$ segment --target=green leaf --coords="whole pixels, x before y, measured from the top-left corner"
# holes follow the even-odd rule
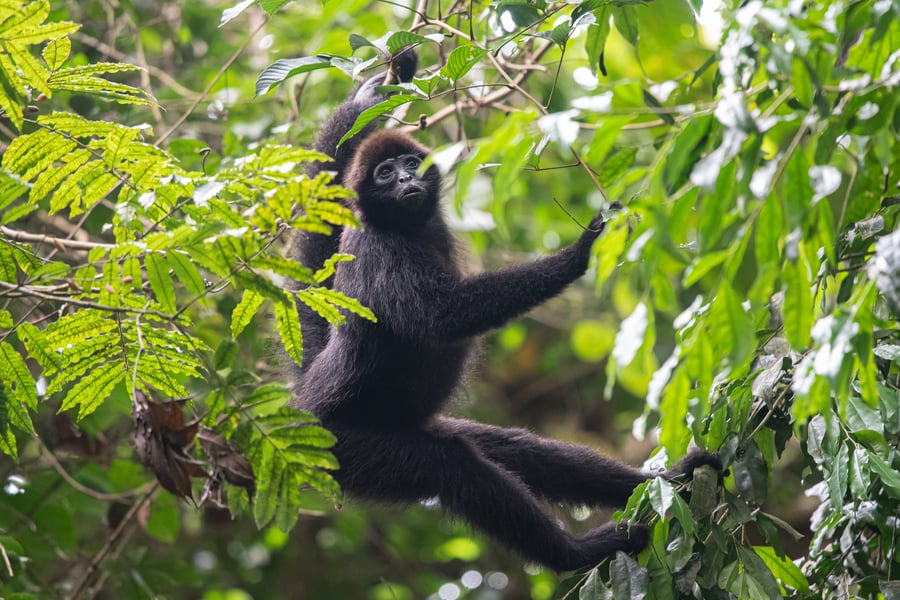
[[[592,71],[595,75],[599,72],[603,75],[606,75],[606,69],[604,63],[604,53],[605,45],[611,29],[609,14],[605,8],[597,11],[597,19],[596,24],[592,24],[588,26],[585,44],[585,48],[589,64]]]
[[[19,78],[15,75],[16,69],[9,56],[5,52],[0,52],[0,108],[17,131],[21,131],[24,125],[23,106],[25,100]]]
[[[841,444],[837,454],[834,460],[833,467],[829,476],[826,480],[829,491],[829,499],[834,510],[840,511],[844,503],[844,496],[847,489],[848,481],[848,468],[850,457],[847,444]]]
[[[380,50],[384,50],[374,43],[366,38],[360,35],[355,33],[351,33],[348,38],[348,42],[353,52],[361,48],[368,47],[373,47]]]
[[[613,22],[616,28],[631,45],[636,47],[639,39],[639,33],[637,13],[633,6],[613,6],[611,10],[613,17]]]
[[[702,254],[686,269],[684,279],[684,286],[688,287],[692,286],[699,281],[712,270],[720,265],[733,254],[733,248]]]
[[[265,94],[274,86],[293,76],[310,71],[331,67],[333,56],[326,54],[320,54],[315,56],[285,59],[279,59],[264,69],[257,79],[255,88],[257,96]]]
[[[283,275],[297,282],[310,284],[316,282],[311,270],[295,260],[278,256],[263,256],[256,257],[251,263],[251,267],[257,269],[266,269],[278,274]]]
[[[293,297],[291,293],[285,293],[285,301],[274,303],[274,309],[276,320],[276,325],[284,347],[290,357],[298,366],[302,365],[302,337],[299,317]]]
[[[752,550],[742,546],[737,546],[738,556],[742,563],[746,573],[753,577],[765,594],[765,596],[773,600],[782,600],[783,596],[773,575],[771,570],[758,554]],[[762,600],[759,596],[752,596],[757,599]]]
[[[755,331],[753,323],[737,295],[727,283],[723,283],[720,287],[712,306],[711,315],[713,330],[717,332],[718,343],[729,351],[729,363],[733,369],[739,369],[749,360],[756,346],[754,336]]]
[[[348,132],[344,134],[338,142],[339,147],[348,139],[352,137],[360,131],[367,125],[375,119],[387,113],[404,104],[420,99],[417,95],[407,94],[397,94],[381,102],[362,112],[357,118],[353,125]]]
[[[679,368],[675,372],[665,390],[659,409],[661,415],[659,441],[662,446],[666,448],[668,456],[681,456],[685,454],[689,443],[691,435],[687,425],[688,404],[691,397],[691,383],[685,369]]]
[[[569,22],[562,22],[551,30],[551,40],[560,47],[564,47],[567,43],[572,30],[571,26]]]
[[[223,340],[216,349],[213,363],[215,371],[222,370],[231,367],[239,351],[239,345],[233,340]]]
[[[146,255],[145,264],[148,280],[154,292],[155,297],[165,312],[174,314],[176,310],[174,285],[169,272],[169,266],[164,256],[155,253]]]
[[[648,593],[649,579],[648,571],[635,560],[620,550],[610,565],[610,574],[612,581],[612,587],[613,597],[617,600],[643,600]]]
[[[813,323],[814,311],[809,271],[801,259],[793,263],[789,262],[784,265],[783,276],[785,283],[784,303],[783,307],[785,336],[791,344],[792,348],[798,351],[802,351],[806,349],[809,343]]]
[[[889,495],[896,499],[900,499],[900,474],[895,470],[877,454],[871,452],[867,452],[868,458],[868,462],[872,470],[877,476],[879,481]]]
[[[671,152],[667,155],[663,169],[663,178],[667,191],[671,194],[679,190],[688,180],[692,169],[700,159],[709,139],[709,131],[713,122],[713,115],[704,115],[687,123],[676,136]]]
[[[695,517],[690,507],[680,495],[674,494],[672,498],[672,516],[678,521],[682,528],[687,539],[689,539],[693,536],[695,529]]]
[[[245,289],[241,300],[232,313],[231,320],[231,332],[232,338],[236,338],[244,330],[261,306],[264,300],[263,296],[257,292],[250,289]]]
[[[260,0],[260,5],[266,12],[270,16],[274,15],[275,13],[290,2],[292,0]]]
[[[275,447],[269,443],[262,443],[257,446],[251,457],[253,471],[256,478],[257,491],[254,504],[254,518],[258,528],[261,528],[272,520],[278,505],[278,494],[287,466],[279,454],[276,454]]]
[[[401,50],[406,47],[431,41],[435,41],[427,37],[405,31],[399,31],[390,35],[387,40],[386,44],[388,52],[393,55],[397,53]]]
[[[206,292],[206,285],[197,268],[187,255],[176,251],[170,251],[166,253],[166,262],[175,275],[185,286],[188,291],[197,296],[203,296]]]
[[[732,463],[732,467],[736,493],[745,501],[758,505],[765,501],[768,495],[768,470],[760,449],[754,441],[750,441],[743,446],[743,453]]]
[[[871,475],[869,467],[868,454],[864,448],[855,448],[851,457],[849,479],[849,484],[851,492],[855,500],[860,501],[865,501],[869,499],[869,488],[871,484]]]
[[[27,42],[18,39],[17,41],[4,44],[4,47],[13,61],[18,71],[18,74],[26,84],[49,96],[53,95],[51,89],[47,84],[50,74],[31,54],[25,45]]]
[[[472,45],[461,45],[454,49],[450,54],[445,65],[441,68],[440,74],[454,82],[460,79],[480,61],[482,57],[486,54],[487,50],[478,48]]]
[[[76,346],[87,339],[98,337],[105,333],[113,332],[118,328],[117,323],[102,311],[94,309],[86,309],[64,316],[48,326],[44,333],[48,343],[54,349],[60,351],[69,346]]]
[[[667,519],[667,514],[672,505],[673,499],[675,494],[672,485],[662,477],[656,477],[648,482],[647,492],[652,508],[661,519]]]
[[[242,401],[243,406],[253,407],[256,413],[261,414],[266,414],[270,412],[276,411],[287,406],[292,397],[291,392],[282,383],[270,383],[259,386]],[[291,420],[291,424],[298,424],[304,421],[293,414]]]

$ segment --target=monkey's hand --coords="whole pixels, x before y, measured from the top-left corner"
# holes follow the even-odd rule
[[[607,219],[604,216],[602,211],[593,218],[585,229],[579,242],[589,245],[601,234],[605,227]],[[623,207],[617,200],[608,205],[608,211],[616,211],[621,209]]]
[[[720,458],[715,455],[699,449],[692,449],[687,455],[682,458],[674,468],[664,473],[664,477],[669,481],[681,474],[686,474],[689,478],[692,477],[695,469],[701,466],[711,466],[719,475],[721,479],[724,476],[723,465]]]
[[[662,474],[665,479],[670,480],[686,475],[691,480],[690,491],[686,486],[679,491],[681,497],[689,503],[693,515],[697,518],[703,518],[712,514],[718,503],[718,488],[722,483],[726,472],[719,457],[699,449],[693,449],[672,469]]]
[[[382,85],[394,83],[408,83],[413,79],[418,65],[418,55],[413,47],[402,50],[391,58],[389,69],[386,73],[379,73],[370,77],[359,87],[354,96],[355,101],[369,105],[373,105],[384,100],[385,96],[376,92],[375,88]]]

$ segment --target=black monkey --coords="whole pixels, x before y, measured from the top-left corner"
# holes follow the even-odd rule
[[[561,571],[590,565],[619,550],[637,552],[648,543],[647,527],[634,523],[629,531],[610,523],[579,536],[565,532],[543,508],[540,499],[594,506],[623,506],[637,484],[653,476],[600,455],[583,446],[543,438],[521,429],[506,429],[438,414],[457,389],[472,353],[474,337],[499,326],[556,295],[586,271],[592,244],[605,225],[598,215],[574,244],[535,262],[464,278],[458,269],[456,245],[438,207],[440,177],[434,165],[418,174],[429,150],[401,132],[367,128],[335,154],[334,147],[362,111],[381,100],[373,83],[383,81],[380,75],[359,87],[324,125],[315,147],[335,157],[337,162],[320,167],[336,169],[339,181],[359,195],[353,205],[363,224],[363,229],[346,229],[338,236],[304,235],[297,242],[299,256],[315,269],[335,250],[356,255],[355,261],[339,264],[332,286],[371,308],[378,317],[377,324],[350,315],[345,325],[335,329],[307,311],[301,313],[304,341],[304,366],[293,386],[295,406],[312,411],[339,438],[334,450],[341,467],[334,475],[348,495],[404,504],[437,497],[444,511],[461,518],[529,559]],[[702,464],[721,466],[716,456],[694,452],[664,476],[690,471]],[[416,68],[416,56],[409,52],[394,59],[393,71],[403,82],[410,79]]]

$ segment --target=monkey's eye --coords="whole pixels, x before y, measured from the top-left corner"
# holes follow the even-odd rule
[[[380,168],[377,173],[378,178],[387,178],[391,176],[392,172],[392,168],[387,166]]]
[[[417,169],[420,163],[420,162],[417,158],[413,157],[407,160],[407,168],[412,169]]]

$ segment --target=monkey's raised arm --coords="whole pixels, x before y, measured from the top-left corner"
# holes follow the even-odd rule
[[[333,162],[315,162],[310,165],[307,171],[310,178],[325,170],[337,171],[335,183],[343,184],[346,169],[360,143],[377,129],[377,122],[373,121],[338,148],[338,142],[352,127],[362,112],[385,100],[385,96],[376,92],[375,88],[390,77],[392,81],[410,82],[415,74],[418,63],[418,57],[415,51],[411,48],[399,53],[392,58],[389,72],[376,74],[356,87],[342,104],[338,106],[319,131],[313,149],[333,158]],[[339,250],[341,228],[333,227],[331,234],[326,235],[303,232],[298,233],[294,246],[295,256],[301,263],[314,270],[321,268],[326,260]]]
[[[352,127],[361,113],[386,99],[386,96],[375,91],[376,87],[386,82],[410,82],[414,76],[418,65],[418,56],[413,49],[409,48],[392,57],[389,72],[376,74],[355,88],[344,102],[338,106],[319,131],[313,148],[331,157],[335,161],[328,163],[315,163],[310,171],[310,175],[314,175],[323,170],[332,170],[337,172],[336,183],[342,183],[345,170],[361,142],[377,129],[377,121],[373,121],[339,147],[338,142]]]
[[[446,340],[454,340],[481,334],[498,327],[558,294],[568,285],[585,273],[588,265],[592,243],[602,231],[605,223],[602,217],[598,215],[592,221],[578,241],[550,256],[531,262],[499,270],[484,273],[459,281],[442,301],[439,309],[440,337]]]
[[[384,100],[385,96],[376,92],[375,88],[387,80],[405,82],[411,81],[417,69],[418,57],[414,49],[410,48],[399,53],[392,58],[389,72],[376,74],[355,88],[344,102],[337,108],[320,129],[312,148],[333,158],[333,162],[317,162],[310,165],[307,170],[308,176],[313,177],[325,170],[337,171],[335,183],[343,184],[345,172],[360,143],[377,129],[377,121],[373,121],[338,148],[338,142],[352,127],[358,117],[362,112]],[[326,235],[303,231],[298,232],[293,241],[293,253],[296,259],[310,269],[317,270],[323,266],[326,260],[339,251],[342,228],[333,225],[331,233]],[[298,368],[298,374],[302,374],[327,343],[330,325],[310,308],[298,300],[296,304],[301,323],[303,342],[304,366]],[[326,281],[324,285],[331,287],[331,281]]]

